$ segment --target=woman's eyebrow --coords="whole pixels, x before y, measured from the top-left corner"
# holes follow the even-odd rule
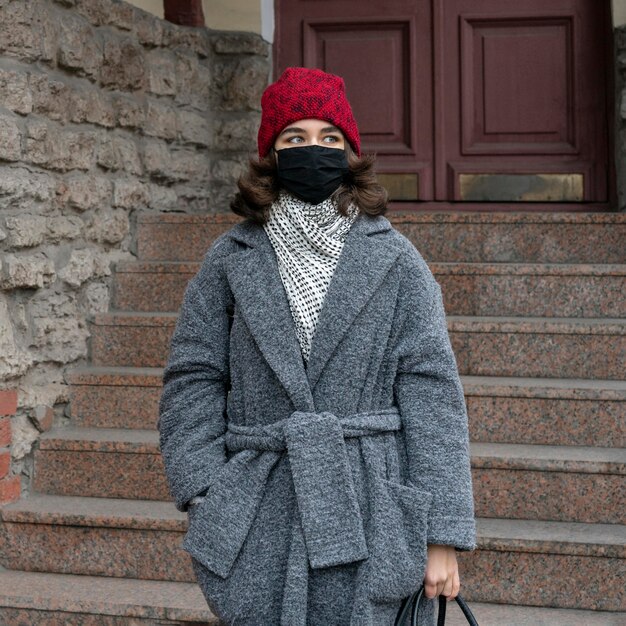
[[[279,136],[284,134],[291,133],[305,133],[304,129],[297,127],[290,127],[285,129],[281,132]]]
[[[303,129],[298,127],[290,127],[285,129],[281,132],[279,136],[289,133],[303,133],[307,132]],[[323,133],[330,133],[341,132],[337,127],[333,126],[329,126],[321,129],[320,132]]]

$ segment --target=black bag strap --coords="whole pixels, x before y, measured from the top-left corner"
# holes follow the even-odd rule
[[[396,618],[394,626],[418,626],[418,611],[420,602],[424,596],[424,585],[422,584],[418,590],[411,595],[404,599]],[[467,620],[470,626],[479,626],[475,618],[466,602],[459,593],[455,599],[460,608]],[[447,604],[448,600],[441,594],[438,599],[439,601],[439,608],[437,622],[437,626],[445,626],[445,620]],[[410,612],[410,622],[407,622],[407,618]]]

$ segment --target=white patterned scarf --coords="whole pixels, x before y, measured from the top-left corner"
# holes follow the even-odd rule
[[[347,217],[341,214],[330,197],[317,205],[300,200],[283,189],[269,210],[269,219],[263,226],[276,253],[281,279],[286,291],[304,361],[308,361],[312,339],[325,296],[344,244],[345,239],[359,211],[355,204],[350,205]]]

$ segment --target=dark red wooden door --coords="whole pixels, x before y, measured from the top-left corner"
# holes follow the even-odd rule
[[[378,153],[378,172],[396,200],[450,203],[528,203],[602,203],[608,201],[609,56],[606,42],[610,29],[608,5],[600,0],[332,0],[276,0],[275,73],[291,65],[318,67],[343,76],[361,130],[364,150]]]

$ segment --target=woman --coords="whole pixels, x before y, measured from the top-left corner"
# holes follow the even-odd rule
[[[425,582],[427,598],[419,624],[433,623],[434,598],[441,593],[451,600],[460,590],[456,550],[473,550],[476,544],[466,409],[455,359],[449,340],[440,288],[418,250],[385,219],[386,193],[375,181],[372,157],[361,157],[359,135],[341,78],[318,70],[291,67],[263,93],[258,158],[242,178],[231,210],[247,218],[216,239],[186,290],[163,379],[159,424],[161,452],[177,510],[189,512],[189,528],[183,542],[209,607],[225,624],[241,626],[392,626],[403,599]]]

